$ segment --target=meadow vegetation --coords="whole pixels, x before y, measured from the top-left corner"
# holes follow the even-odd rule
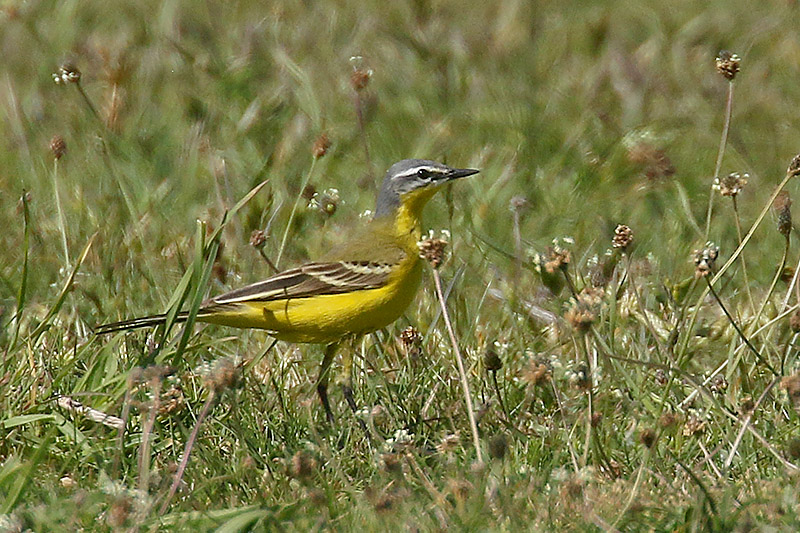
[[[8,0],[0,11],[2,133],[0,141],[0,432],[0,530],[402,530],[795,531],[800,529],[799,247],[791,213],[800,167],[800,15],[794,1],[662,2],[357,2],[69,2]],[[335,386],[330,393],[338,423],[328,426],[314,390],[320,347],[276,344],[264,332],[205,326],[93,336],[96,324],[198,305],[203,298],[264,278],[272,272],[321,255],[369,217],[378,183],[390,163],[419,156],[482,172],[456,183],[427,206],[426,228],[449,231],[446,260],[437,269],[469,382],[479,440],[475,448],[459,371],[429,267],[415,303],[396,324],[353,343],[356,416]]]

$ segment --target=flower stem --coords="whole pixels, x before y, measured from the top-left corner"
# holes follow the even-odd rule
[[[65,271],[68,272],[71,270],[66,231],[66,225],[60,199],[58,187],[58,158],[54,162],[53,181],[55,201],[56,205],[63,248],[65,261]]]
[[[436,291],[442,311],[443,316],[456,358],[469,418],[477,460],[482,463],[483,462],[474,411],[465,368],[452,325],[447,310],[445,300],[442,289],[442,285],[438,270],[434,269],[433,274]]]
[[[725,119],[720,142],[714,173],[714,178],[720,177],[719,176],[723,159],[726,148],[731,121],[733,96],[733,81],[729,81],[725,112]],[[714,195],[712,190],[709,196],[709,201],[707,211],[704,241],[709,240],[710,227],[713,208],[713,203]]]
[[[184,452],[178,469],[175,475],[174,479],[167,497],[164,501],[160,509],[161,514],[165,513],[171,500],[177,491],[181,481],[183,474],[188,463],[191,450],[199,432],[201,426],[208,414],[216,396],[213,388],[209,393],[208,397],[199,415],[190,437],[185,446]]]

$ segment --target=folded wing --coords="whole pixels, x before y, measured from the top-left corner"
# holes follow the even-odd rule
[[[355,291],[379,288],[387,283],[393,269],[393,264],[362,261],[336,261],[330,262],[310,263],[281,273],[269,279],[246,286],[213,298],[204,303],[203,307],[249,302],[261,302],[346,293]]]

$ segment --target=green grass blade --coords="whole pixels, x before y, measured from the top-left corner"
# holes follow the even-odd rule
[[[17,299],[16,311],[14,317],[15,323],[14,334],[9,346],[14,347],[17,342],[24,309],[26,301],[29,263],[30,215],[28,200],[24,191],[21,199],[23,207],[23,264],[20,284]]]
[[[92,244],[97,234],[94,234],[87,243],[78,259],[54,304],[51,307],[40,324],[29,337],[32,345],[36,345],[40,337],[48,328],[53,317],[59,312],[72,288],[76,275],[90,251]]]

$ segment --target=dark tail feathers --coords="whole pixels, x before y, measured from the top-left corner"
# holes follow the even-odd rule
[[[102,335],[120,331],[155,326],[162,324],[166,321],[166,314],[155,315],[126,320],[112,323],[104,324],[96,327],[94,331],[95,335]],[[176,322],[182,322],[186,320],[189,314],[185,312],[180,312],[176,318]]]

